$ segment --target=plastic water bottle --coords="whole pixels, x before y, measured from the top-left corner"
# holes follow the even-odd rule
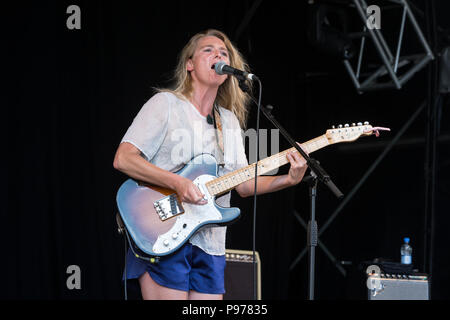
[[[401,247],[401,263],[404,264],[411,264],[412,262],[412,248],[409,244],[410,240],[410,238],[406,237],[405,236],[403,245]]]

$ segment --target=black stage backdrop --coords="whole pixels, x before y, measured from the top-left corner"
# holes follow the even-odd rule
[[[401,89],[358,94],[340,61],[314,51],[307,41],[307,2],[257,1],[214,2],[158,1],[32,1],[4,7],[3,50],[6,55],[3,78],[7,84],[3,108],[4,151],[2,157],[3,179],[1,197],[3,231],[1,235],[2,252],[0,297],[4,299],[122,299],[123,239],[116,233],[115,212],[115,193],[126,177],[112,168],[113,157],[120,140],[136,114],[153,93],[152,87],[167,86],[179,51],[192,35],[207,28],[217,28],[227,33],[246,57],[252,69],[263,81],[263,104],[272,104],[277,118],[298,141],[305,141],[322,134],[334,124],[368,121],[374,125],[390,127],[393,131],[378,138],[368,137],[349,145],[333,145],[314,154],[344,194],[348,194],[408,119],[428,98],[431,64],[419,72]],[[380,163],[352,199],[335,218],[319,239],[346,270],[345,276],[336,268],[321,248],[317,249],[316,272],[316,299],[367,299],[364,273],[359,264],[377,257],[398,261],[402,238],[409,235],[414,249],[414,265],[421,271],[425,270],[425,150],[426,112],[425,108],[398,143]],[[307,222],[309,216],[308,187],[303,183],[297,187],[258,197],[256,248],[262,259],[262,294],[264,299],[305,299],[307,294],[307,256],[289,269],[306,244],[306,232],[294,217],[294,210]],[[450,257],[447,246],[449,242],[449,116],[447,98],[443,100],[438,153],[432,299],[448,299]],[[242,218],[228,229],[227,248],[248,250],[252,248],[252,198],[242,199],[233,193],[232,203],[242,209]],[[340,203],[323,185],[318,186],[317,218],[320,229]],[[65,24],[71,14],[65,11],[73,3],[81,8],[81,30],[69,30]],[[66,270],[74,264],[81,269],[81,289],[68,290],[66,281],[70,275]],[[444,29],[449,27],[447,1],[437,1],[437,24]],[[405,49],[418,47],[413,36],[405,33]],[[256,108],[252,107],[248,127],[256,128]],[[383,21],[383,26],[400,25],[400,18]],[[272,129],[271,124],[262,117],[261,128]],[[417,19],[426,33],[426,20],[418,15]],[[420,10],[425,11],[424,1],[413,1]],[[289,147],[280,135],[280,150]],[[279,173],[288,172],[284,166]]]

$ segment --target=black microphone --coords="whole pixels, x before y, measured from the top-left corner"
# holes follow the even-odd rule
[[[232,67],[228,65],[223,61],[218,61],[214,66],[214,68],[217,74],[222,75],[227,74],[235,76],[239,78],[242,78],[252,80],[258,80],[257,76],[251,73],[246,72]]]

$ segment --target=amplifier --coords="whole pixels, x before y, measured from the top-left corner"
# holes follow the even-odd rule
[[[393,274],[382,273],[370,275],[367,279],[368,297],[369,300],[429,300],[429,282],[427,274],[415,274],[411,275],[403,274]]]
[[[225,293],[223,297],[224,300],[254,300],[253,251],[240,250],[226,249],[225,287]],[[261,300],[261,265],[259,253],[255,251],[256,275],[257,282],[256,287],[256,295],[258,300]]]

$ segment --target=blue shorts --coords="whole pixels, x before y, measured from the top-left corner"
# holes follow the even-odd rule
[[[215,294],[224,294],[225,290],[224,286],[225,256],[216,256],[205,253],[202,249],[187,242],[182,248],[173,254],[161,257],[158,263],[151,263],[135,257],[131,250],[128,250],[127,259],[126,279],[132,279],[139,278],[144,272],[148,272],[152,279],[161,286],[184,291],[193,290],[200,293]]]

